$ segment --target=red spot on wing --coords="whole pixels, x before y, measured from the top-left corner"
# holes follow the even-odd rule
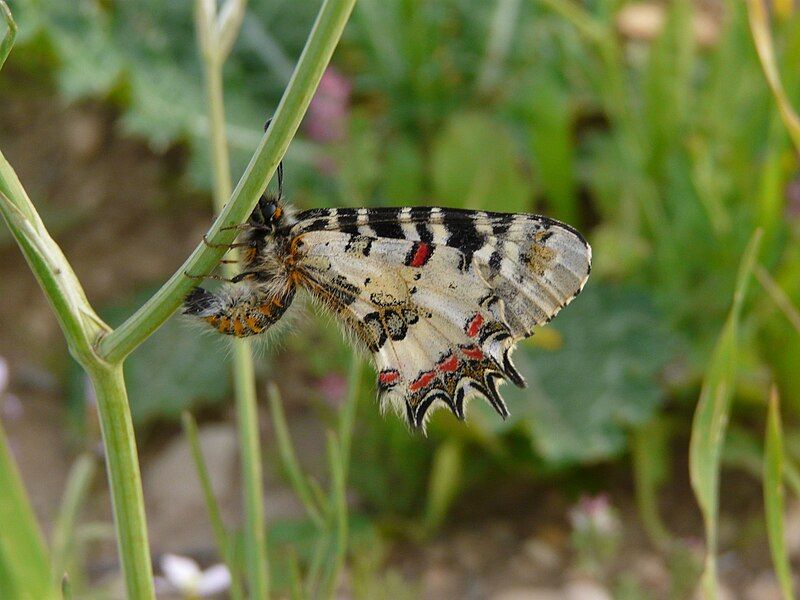
[[[431,247],[428,243],[422,242],[417,245],[409,266],[416,267],[423,267],[429,259],[432,253]]]
[[[482,350],[477,346],[473,345],[473,346],[462,347],[461,349],[464,354],[469,358],[473,360],[482,360],[485,356]]]
[[[434,371],[428,371],[422,373],[416,380],[409,385],[409,390],[413,392],[419,391],[429,385],[436,376]]]
[[[457,370],[458,364],[458,360],[456,356],[450,355],[438,363],[437,366],[438,370],[442,372],[453,372]]]
[[[478,312],[467,325],[466,332],[469,337],[473,337],[477,336],[484,321],[483,316]]]
[[[380,372],[379,377],[379,383],[385,386],[390,386],[396,384],[399,378],[399,372],[395,370],[388,371],[384,371]]]

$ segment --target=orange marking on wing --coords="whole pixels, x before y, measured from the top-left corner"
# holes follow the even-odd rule
[[[409,386],[409,390],[413,392],[419,391],[431,383],[431,382],[435,377],[435,371],[429,371],[423,373],[413,382]]]
[[[479,332],[484,320],[483,316],[479,313],[477,313],[470,322],[467,327],[466,332],[469,337],[475,337]]]
[[[258,311],[263,314],[269,317],[270,316],[272,315],[272,305],[270,304],[266,304],[258,307],[257,308]]]

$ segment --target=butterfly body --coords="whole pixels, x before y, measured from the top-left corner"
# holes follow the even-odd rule
[[[296,214],[278,198],[264,197],[253,212],[242,238],[245,249],[239,282],[214,294],[197,287],[187,298],[184,312],[200,317],[222,333],[242,337],[259,334],[278,321],[290,305],[299,286],[329,311],[374,356],[382,405],[391,404],[415,427],[423,426],[430,407],[441,404],[463,419],[466,399],[472,395],[484,396],[502,417],[509,414],[496,388],[505,378],[522,387],[525,383],[509,357],[516,343],[532,334],[535,326],[546,323],[582,290],[591,269],[591,250],[581,235],[569,226],[542,216],[427,207],[314,209]]]

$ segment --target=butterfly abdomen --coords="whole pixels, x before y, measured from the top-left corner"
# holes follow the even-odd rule
[[[205,321],[220,333],[242,338],[260,334],[273,325],[281,318],[294,298],[295,288],[291,286],[284,295],[265,295],[257,287],[246,289],[224,290],[218,295],[198,287],[192,290],[185,300],[183,313],[195,316]]]

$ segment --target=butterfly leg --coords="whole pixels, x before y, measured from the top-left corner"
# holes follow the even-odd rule
[[[191,315],[205,321],[219,332],[237,337],[249,337],[263,332],[279,320],[293,300],[295,291],[292,286],[283,296],[256,286],[236,287],[229,286],[214,294],[200,287],[195,288],[185,297],[183,314]]]

